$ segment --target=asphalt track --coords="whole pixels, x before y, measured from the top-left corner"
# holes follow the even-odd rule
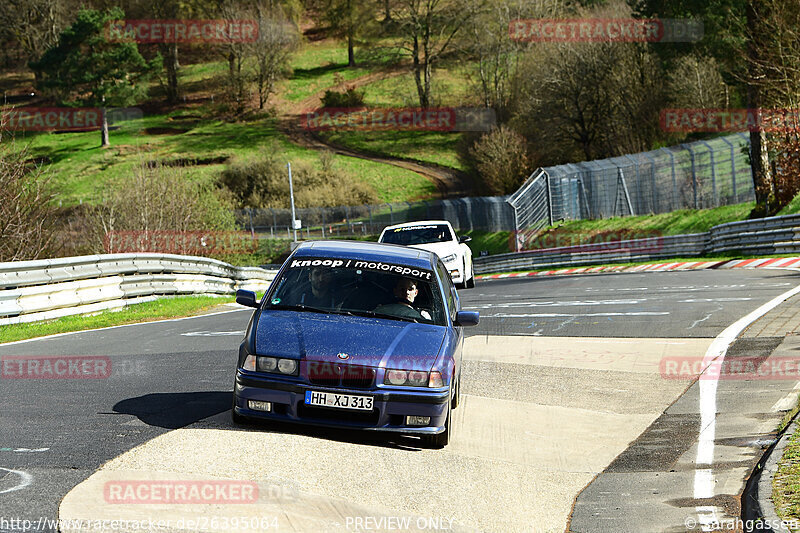
[[[1,379],[0,389],[0,519],[26,519],[38,523],[41,518],[55,519],[61,498],[103,465],[137,446],[204,419],[216,420],[209,428],[223,428],[230,438],[242,432],[222,422],[229,408],[236,348],[250,313],[243,309],[222,314],[79,333],[0,346],[0,356],[47,356],[92,355],[110,358],[113,370],[107,379],[87,380]],[[474,337],[520,336],[582,338],[710,339],[739,318],[799,283],[795,272],[767,269],[746,271],[701,271],[666,273],[594,275],[537,279],[511,279],[481,282],[472,290],[462,291],[462,306],[482,312],[482,324],[469,332]],[[543,405],[561,389],[575,388],[568,373],[550,373],[546,387],[538,386],[536,370],[484,354],[470,364],[471,383],[465,379],[465,389],[475,412],[480,410],[480,398],[512,403],[524,394],[532,404]],[[305,430],[294,433],[313,447],[359,446],[362,440]],[[597,397],[576,392],[548,402],[580,410],[582,403],[597,401]],[[472,437],[476,443],[463,457],[483,457],[492,451],[472,449],[494,445],[490,432]],[[606,465],[598,464],[576,469],[575,487],[581,487]],[[499,516],[464,524],[469,529],[492,530],[491,523],[514,525]],[[651,417],[642,415],[629,442],[649,425]],[[484,491],[487,487],[456,484],[450,488],[468,492]],[[611,402],[625,403],[622,396],[615,399],[613,389],[596,391]],[[622,389],[599,376],[593,383],[597,388]],[[658,413],[668,394],[648,406],[648,413]],[[405,441],[391,442],[390,448],[404,454]],[[371,458],[369,450],[385,450],[384,443],[368,447],[364,460]],[[484,514],[507,512],[499,505],[486,508]],[[560,456],[565,470],[570,470],[569,457]],[[424,454],[434,465],[437,452]],[[393,508],[404,508],[406,502],[393,502]],[[13,527],[0,527],[3,532],[20,530]],[[348,491],[343,486],[341,497],[346,498]],[[259,435],[259,431],[244,431],[249,435]],[[502,392],[506,386],[513,394]]]

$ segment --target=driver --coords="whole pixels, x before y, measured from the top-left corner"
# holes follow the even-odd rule
[[[301,296],[300,303],[304,305],[317,308],[332,309],[336,308],[338,302],[338,298],[334,286],[334,274],[332,269],[324,267],[318,267],[312,269],[309,274],[310,290],[306,290]]]
[[[398,300],[394,303],[381,305],[376,308],[375,312],[383,314],[387,314],[406,318],[431,320],[431,315],[425,310],[418,310],[413,304],[419,292],[417,282],[411,279],[405,278],[400,278],[393,289],[393,295]]]

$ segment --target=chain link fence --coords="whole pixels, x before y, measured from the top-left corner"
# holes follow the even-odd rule
[[[456,230],[465,231],[477,230],[484,231],[507,231],[514,228],[514,212],[505,196],[493,197],[479,197],[372,205],[296,209],[296,219],[301,220],[297,238],[311,239],[377,235],[388,225],[429,219],[448,220]],[[279,209],[261,208],[236,210],[235,214],[238,224],[249,231],[274,238],[292,238],[291,209]]]
[[[562,219],[596,219],[620,216],[662,213],[686,208],[699,209],[715,207],[755,200],[749,157],[749,136],[741,133],[705,141],[699,141],[662,149],[612,158],[538,169],[508,200],[514,211],[514,230],[535,230]]]

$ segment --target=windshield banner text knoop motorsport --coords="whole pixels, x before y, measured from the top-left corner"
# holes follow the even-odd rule
[[[362,260],[335,258],[305,258],[301,259],[293,259],[288,268],[317,267],[327,267],[333,269],[341,268],[344,269],[348,268],[390,273],[430,281],[432,278],[432,272],[424,269],[420,269],[412,267],[384,262],[379,262]]]

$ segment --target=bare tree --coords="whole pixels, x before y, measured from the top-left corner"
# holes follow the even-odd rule
[[[435,65],[454,47],[456,38],[470,19],[476,15],[485,4],[485,0],[398,0],[394,17],[398,24],[403,38],[401,48],[411,56],[412,70],[415,82],[420,106],[424,108],[430,107],[432,100],[431,84]]]
[[[800,5],[794,0],[748,0],[746,8],[747,20],[747,43],[746,47],[747,73],[747,104],[749,109],[760,110],[766,108],[788,108],[795,115],[794,127],[784,127],[781,131],[768,132],[763,129],[752,130],[750,134],[751,146],[751,164],[756,194],[756,207],[751,216],[766,216],[774,214],[790,201],[800,189],[800,178],[797,152],[800,147],[800,130],[795,123],[800,103]]]
[[[564,7],[561,2],[549,0],[495,0],[469,20],[464,30],[463,47],[468,56],[474,61],[475,69],[474,75],[476,90],[484,106],[495,108],[502,122],[505,118],[510,96],[511,78],[518,65],[520,54],[528,47],[509,38],[509,26],[512,21],[518,19],[555,17],[564,13]]]
[[[31,161],[27,148],[19,149],[13,141],[4,140],[0,145],[0,262],[38,259],[49,249],[53,242],[55,230],[54,223],[55,212],[51,204],[52,196],[49,190],[49,176],[43,166]]]
[[[253,78],[259,97],[259,109],[263,109],[270,95],[274,90],[275,83],[288,67],[288,60],[290,55],[297,47],[299,43],[299,35],[297,29],[285,17],[282,9],[260,3],[255,6],[259,28],[259,37],[257,41],[250,44],[250,52],[254,58],[253,73]]]
[[[28,60],[33,61],[37,59],[49,48],[55,45],[61,31],[68,23],[68,18],[74,6],[68,5],[68,0],[5,0],[4,5],[0,12],[0,24],[14,39],[23,50]]]

